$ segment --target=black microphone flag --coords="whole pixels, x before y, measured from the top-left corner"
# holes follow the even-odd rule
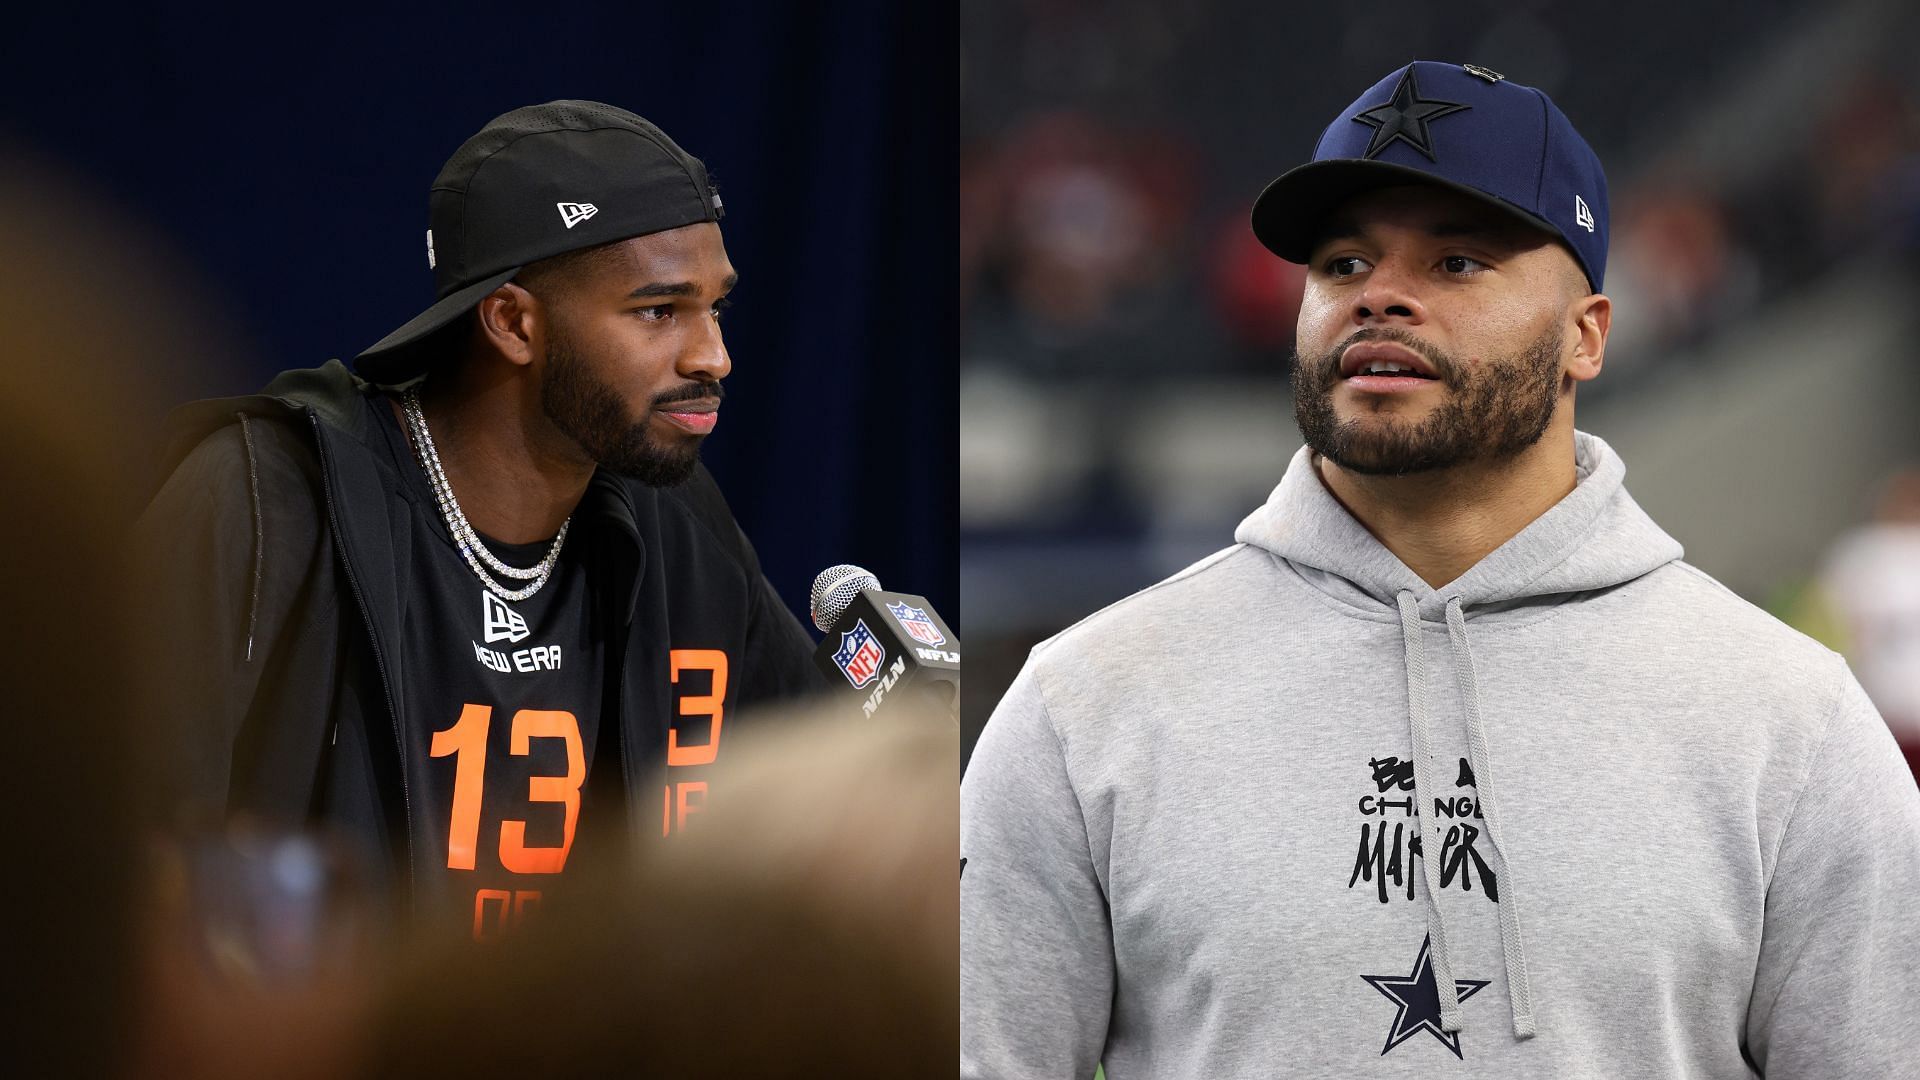
[[[831,618],[824,638],[815,653],[815,662],[831,680],[861,697],[863,712],[870,717],[881,711],[887,702],[908,698],[932,702],[945,715],[957,716],[961,655],[958,638],[923,596],[883,591],[875,585],[842,598],[845,608],[837,613],[816,609],[816,618]]]

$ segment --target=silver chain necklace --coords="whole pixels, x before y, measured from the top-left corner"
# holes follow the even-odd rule
[[[415,455],[428,478],[449,531],[463,557],[488,590],[505,600],[520,601],[533,596],[548,580],[560,554],[571,518],[564,521],[547,554],[539,564],[529,568],[513,567],[496,558],[481,540],[461,510],[442,467],[428,429],[417,386],[408,389],[401,397]],[[507,588],[489,574],[486,567],[506,577],[531,583],[517,590]]]

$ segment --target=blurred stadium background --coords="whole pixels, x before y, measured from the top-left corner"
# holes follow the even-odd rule
[[[1033,643],[1230,542],[1234,525],[1265,498],[1299,444],[1285,378],[1303,270],[1267,254],[1246,227],[1249,206],[1266,181],[1307,158],[1324,124],[1370,83],[1412,58],[1476,63],[1548,92],[1593,145],[1608,170],[1613,224],[1607,286],[1616,310],[1604,376],[1579,391],[1578,422],[1623,453],[1631,492],[1698,565],[1741,594],[1845,652],[1910,750],[1920,734],[1920,352],[1914,345],[1920,266],[1920,11],[1890,0],[1696,5],[1630,0],[1608,6],[1477,0],[1443,6],[1400,0],[1355,7],[1228,0],[1177,6],[1151,0],[1000,0],[964,4],[961,19],[961,593],[971,649],[963,721],[964,755]]]

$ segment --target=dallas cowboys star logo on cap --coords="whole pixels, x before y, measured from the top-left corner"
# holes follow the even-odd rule
[[[1442,1029],[1437,984],[1431,960],[1430,938],[1424,938],[1411,974],[1404,976],[1362,975],[1362,979],[1399,1007],[1383,1049],[1382,1056],[1423,1030],[1428,1031],[1458,1058],[1463,1058],[1459,1032],[1448,1033]],[[1488,985],[1488,980],[1456,980],[1457,999],[1463,1002]]]
[[[1420,98],[1412,65],[1408,65],[1388,102],[1361,112],[1351,119],[1376,129],[1363,156],[1372,160],[1397,138],[1437,163],[1427,124],[1439,118],[1471,107],[1463,104]]]

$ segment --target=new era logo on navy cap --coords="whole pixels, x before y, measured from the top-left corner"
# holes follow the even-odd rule
[[[1343,200],[1375,188],[1407,183],[1432,183],[1484,200],[1558,237],[1570,248],[1594,291],[1601,291],[1607,254],[1608,208],[1605,176],[1596,155],[1546,94],[1482,67],[1419,61],[1388,75],[1346,108],[1322,134],[1311,161],[1273,180],[1254,203],[1253,231],[1268,248],[1289,261],[1306,262],[1325,214]]]

